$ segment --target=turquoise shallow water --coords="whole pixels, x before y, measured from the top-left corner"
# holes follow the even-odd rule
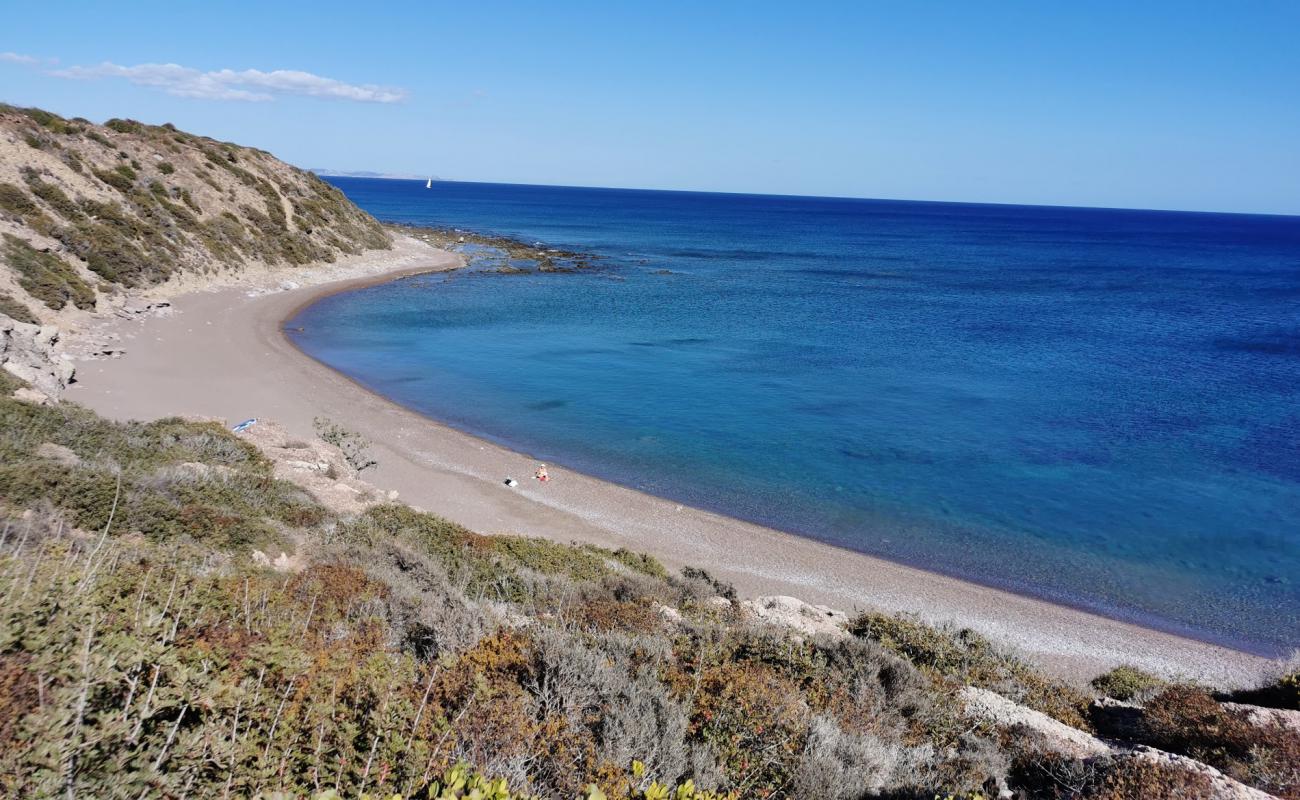
[[[769,197],[444,183],[335,179],[349,196],[381,219],[461,227],[584,249],[606,257],[588,274],[514,276],[471,273],[420,277],[330,297],[306,309],[290,325],[305,351],[417,411],[553,461],[632,486],[840,545],[1185,634],[1273,655],[1300,642],[1300,218]]]

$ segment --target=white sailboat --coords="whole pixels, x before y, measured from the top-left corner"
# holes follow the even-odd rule
[[[427,180],[426,185],[426,189],[431,189],[432,183],[432,179],[431,177]]]

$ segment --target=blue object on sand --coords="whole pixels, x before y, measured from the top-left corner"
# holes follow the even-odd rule
[[[237,433],[243,432],[252,427],[258,420],[255,418],[250,418],[240,423],[232,428],[232,432]]]

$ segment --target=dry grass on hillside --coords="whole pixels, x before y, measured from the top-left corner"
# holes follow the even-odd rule
[[[37,316],[72,305],[84,310],[95,306],[97,294],[158,284],[179,273],[231,270],[255,263],[289,268],[389,246],[390,235],[373,219],[318,177],[279,161],[266,152],[184,133],[169,125],[152,126],[129,120],[110,120],[101,127],[83,119],[68,120],[40,110],[0,105],[0,263],[0,294],[7,307],[18,306]]]

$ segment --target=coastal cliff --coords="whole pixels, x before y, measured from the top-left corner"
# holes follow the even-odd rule
[[[372,218],[319,178],[258,150],[183,132],[170,125],[155,126],[116,118],[100,126],[83,119],[66,119],[45,111],[0,105],[0,317],[28,325],[72,325],[92,314],[119,310],[141,291],[171,284],[193,288],[252,269],[286,272],[392,246],[392,237]],[[65,371],[57,362],[47,369],[26,362],[18,372],[30,379],[32,370],[58,375]],[[40,381],[40,390],[57,394],[60,384]]]

